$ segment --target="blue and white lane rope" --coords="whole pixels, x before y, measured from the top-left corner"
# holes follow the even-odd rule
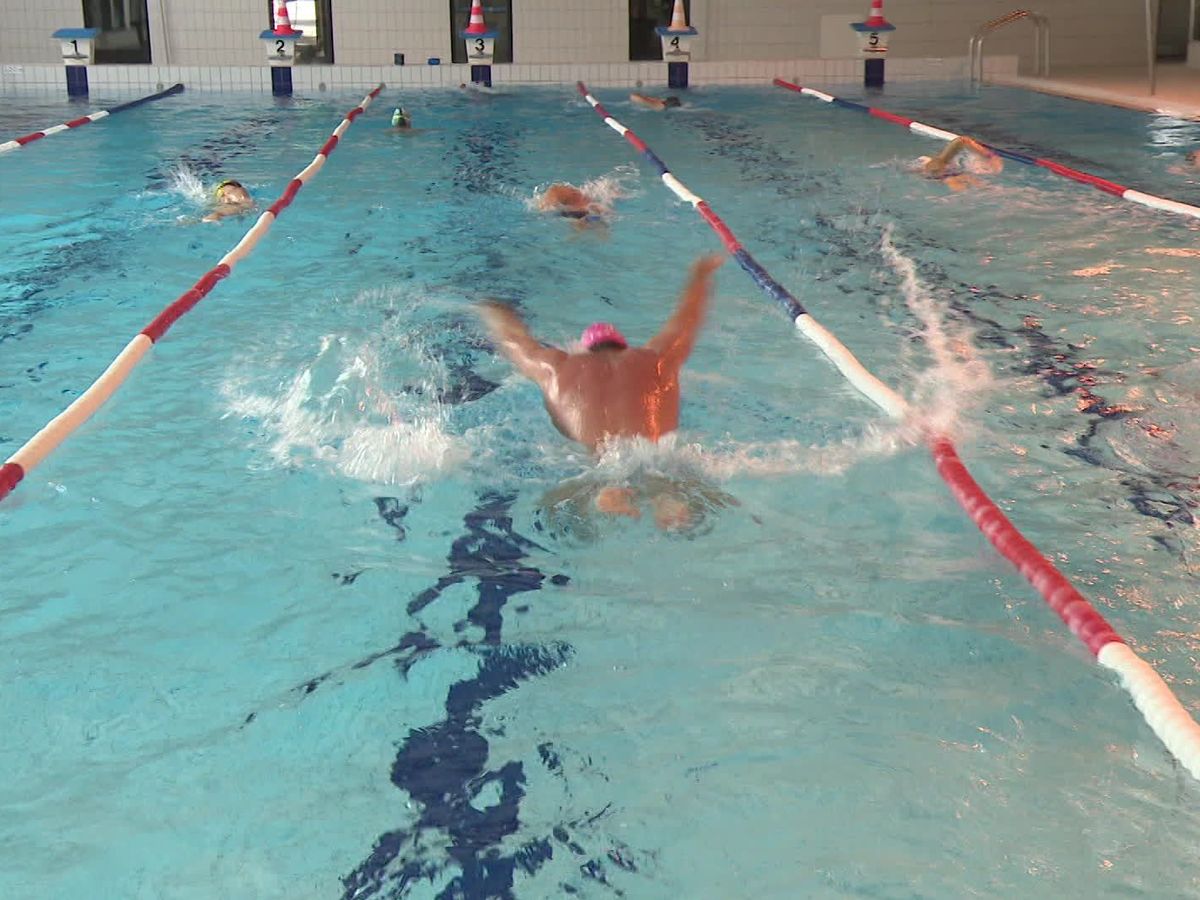
[[[178,83],[162,91],[103,110],[98,111],[82,117],[10,140],[0,143],[0,153],[15,150],[48,136],[85,125],[146,103],[182,92],[184,88],[183,83]]]
[[[929,434],[928,441],[938,474],[947,484],[958,503],[997,551],[1012,563],[1067,626],[1087,646],[1099,663],[1117,674],[1150,728],[1195,779],[1200,780],[1200,727],[1152,665],[1144,662],[1059,570],[1012,523],[973,478],[947,435]],[[828,357],[853,386],[895,420],[906,418],[909,407],[901,396],[869,372],[834,335],[813,319],[795,297],[769,275],[702,199],[677,180],[661,159],[636,134],[613,118],[580,81],[576,88],[609,127],[618,132],[648,160],[674,194],[694,207],[720,237],[725,246],[764,291],[782,305],[799,330]]]
[[[702,198],[695,194],[673,175],[663,161],[632,131],[613,118],[581,82],[577,82],[577,90],[603,119],[605,123],[632,144],[659,173],[664,184],[681,200],[692,205],[719,236],[727,249],[761,289],[778,302],[798,329],[824,353],[853,386],[895,420],[903,420],[908,412],[908,404],[901,396],[869,372],[835,336],[812,317],[799,301],[758,263]]]
[[[984,144],[992,151],[1005,158],[1022,164],[1043,168],[1060,176],[1091,187],[1124,200],[1162,211],[1200,219],[1200,207],[1136,190],[1090,173],[1075,169],[1042,157],[1036,157],[988,144]],[[960,136],[951,132],[910,119],[882,109],[842,99],[814,89],[801,86],[776,77],[774,85],[817,99],[828,104],[863,113],[887,121],[928,137],[948,142]]]

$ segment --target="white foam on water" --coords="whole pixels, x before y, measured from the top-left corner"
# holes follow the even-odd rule
[[[178,195],[189,201],[201,206],[208,204],[211,198],[211,189],[205,186],[201,179],[185,163],[169,170],[168,191]]]
[[[436,399],[446,383],[446,370],[408,329],[409,318],[398,315],[401,338],[380,333],[365,337],[331,333],[321,337],[314,355],[281,380],[273,391],[261,389],[261,377],[251,373],[264,367],[264,360],[248,360],[225,380],[222,391],[227,403],[227,415],[260,421],[273,466],[323,465],[345,476],[366,482],[408,485],[444,476],[472,458],[472,433],[454,434],[451,421],[452,407]],[[386,339],[387,364],[381,349]]]
[[[586,465],[590,474],[598,480],[616,484],[633,481],[647,474],[681,480],[726,481],[741,477],[767,478],[803,474],[826,476],[841,475],[865,460],[893,456],[917,445],[921,439],[920,427],[884,423],[869,426],[860,434],[827,444],[814,444],[791,439],[768,441],[739,441],[727,438],[706,445],[675,433],[666,436],[656,443],[642,438],[610,440],[594,460],[579,453],[563,454],[562,462]]]
[[[893,225],[889,223],[884,226],[879,248],[884,259],[900,278],[900,288],[905,303],[919,325],[916,335],[930,358],[922,369],[913,361],[913,387],[909,392],[913,410],[910,426],[923,427],[932,432],[953,434],[963,412],[975,405],[993,388],[994,382],[990,369],[975,349],[972,331],[966,324],[955,322],[947,315],[948,305],[933,295],[920,281],[914,261],[898,250],[892,241]]]

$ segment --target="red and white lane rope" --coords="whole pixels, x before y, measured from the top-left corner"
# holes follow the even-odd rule
[[[1162,211],[1200,219],[1200,207],[1135,190],[1097,176],[1055,162],[1045,158],[1031,156],[992,145],[984,145],[1002,157],[1024,164],[1043,168],[1058,175],[1128,201]],[[899,125],[919,134],[948,142],[960,136],[951,132],[932,126],[877,108],[842,99],[814,89],[800,86],[777,77],[773,82],[777,86],[844,108],[868,114],[874,117]]]
[[[157,93],[104,110],[101,110],[67,122],[0,143],[0,153],[15,150],[48,136],[83,126],[137,106],[179,93],[184,90],[184,85],[180,83]]]
[[[348,113],[321,148],[312,162],[295,176],[281,195],[258,219],[242,238],[223,258],[186,292],[159,313],[123,350],[96,381],[65,410],[53,419],[0,466],[0,500],[7,496],[23,478],[97,411],[115,392],[154,344],[162,338],[173,324],[202,300],[219,281],[230,275],[234,267],[250,253],[302,187],[319,172],[345,132],[366,109],[383,88],[381,83]]]
[[[929,446],[938,471],[964,510],[995,548],[1017,568],[1049,605],[1104,666],[1116,672],[1152,730],[1193,776],[1200,780],[1200,728],[1153,667],[1136,655],[1098,612],[1054,565],[1027,540],[972,478],[947,435],[929,435]],[[636,134],[612,117],[580,81],[577,90],[608,126],[624,137],[659,171],[662,181],[680,199],[691,204],[760,287],[783,305],[797,328],[827,356],[852,385],[893,419],[902,420],[908,415],[909,406],[899,394],[868,371],[836,337],[812,318],[799,302],[753,259],[727,226],[700,197],[683,185],[662,161]]]

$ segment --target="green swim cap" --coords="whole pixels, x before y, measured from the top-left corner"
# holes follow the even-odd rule
[[[398,127],[409,124],[409,115],[401,108],[396,108],[392,115],[391,123],[392,127]]]

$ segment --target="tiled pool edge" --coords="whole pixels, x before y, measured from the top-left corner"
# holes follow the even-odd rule
[[[180,81],[191,91],[270,93],[270,74],[267,66],[248,67],[121,65],[89,66],[88,79],[92,92],[145,92]],[[294,89],[304,93],[347,90],[381,82],[393,88],[455,88],[470,81],[470,67],[466,65],[416,66],[298,66],[293,69]],[[493,66],[493,84],[499,88],[511,85],[573,85],[580,79],[601,87],[627,87],[642,84],[666,87],[666,64],[656,61],[633,63],[567,64],[542,65],[510,64]],[[703,61],[690,63],[690,82],[696,86],[730,84],[769,84],[774,77],[821,82],[861,80],[862,60]],[[66,94],[62,65],[0,64],[0,94]],[[887,75],[894,82],[959,79],[966,76],[966,58],[888,60]],[[995,56],[986,58],[986,75],[996,78],[1016,75],[1017,57]]]
[[[1052,78],[1019,77],[1013,73],[997,73],[985,75],[985,80],[992,84],[1029,90],[1044,94],[1139,111],[1173,116],[1184,119],[1200,119],[1200,104],[1168,99],[1149,95],[1090,86]]]

